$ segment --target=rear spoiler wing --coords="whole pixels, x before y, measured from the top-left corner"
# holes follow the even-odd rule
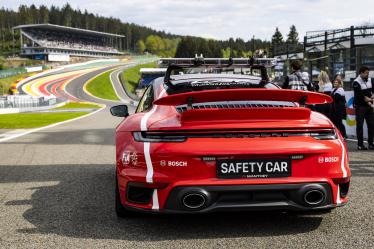
[[[327,104],[332,102],[332,98],[325,94],[306,91],[275,89],[255,89],[236,89],[214,90],[208,90],[175,94],[165,96],[154,101],[154,104],[159,105],[176,106],[186,104],[191,107],[193,103],[198,103],[222,101],[244,101],[248,100],[269,101],[279,101],[296,102],[302,105]]]

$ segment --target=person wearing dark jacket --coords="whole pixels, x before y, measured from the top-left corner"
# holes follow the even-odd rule
[[[340,79],[335,79],[333,86],[334,86],[331,95],[333,99],[332,108],[331,119],[332,121],[339,130],[343,137],[346,138],[347,136],[345,127],[342,121],[346,119],[347,114],[346,113],[346,104],[345,93],[343,87],[343,83]]]
[[[356,131],[358,142],[358,150],[365,150],[369,149],[374,150],[373,137],[374,139],[374,113],[372,108],[374,96],[374,91],[371,80],[369,77],[369,68],[365,66],[362,66],[359,71],[359,76],[355,79],[353,83],[354,97],[354,104],[356,115]],[[363,130],[364,120],[366,120],[368,131],[368,142],[369,146],[365,147],[363,142]]]

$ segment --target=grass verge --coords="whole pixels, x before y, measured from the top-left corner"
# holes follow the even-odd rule
[[[60,107],[54,108],[55,109],[74,109],[87,108],[96,109],[100,108],[100,106],[95,104],[88,103],[74,102],[70,102]]]
[[[0,95],[8,94],[12,83],[14,83],[19,79],[26,77],[30,75],[29,73],[25,74],[20,74],[9,77],[3,78],[0,79]]]
[[[49,125],[55,123],[60,122],[78,117],[89,113],[87,112],[60,112],[56,113],[28,113],[6,114],[0,114],[0,129],[11,129],[32,128],[36,128]]]
[[[152,63],[141,64],[131,68],[125,70],[122,74],[122,78],[123,78],[125,82],[124,83],[129,91],[131,93],[136,94],[135,91],[136,88],[140,79],[140,74],[139,72],[140,68],[157,68],[158,66],[157,62],[150,62]]]
[[[110,75],[113,70],[111,70],[99,75],[90,81],[86,86],[86,90],[96,97],[109,100],[119,100],[118,96],[116,95],[111,82],[110,79]]]

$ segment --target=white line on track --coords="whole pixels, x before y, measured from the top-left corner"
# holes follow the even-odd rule
[[[95,111],[79,117],[60,122],[45,126],[39,128],[31,129],[21,133],[14,134],[4,138],[0,138],[0,143],[3,142],[18,138],[26,135],[29,134],[43,130],[58,126],[59,125],[64,124],[78,120],[88,117],[95,114],[100,111],[104,109],[105,109],[106,105],[102,104],[100,105],[103,106],[99,109]],[[63,91],[67,93],[68,95],[72,96],[65,88],[67,84],[64,84]],[[79,75],[78,77],[74,77],[74,78],[68,81],[68,83],[73,80],[83,75]],[[88,94],[96,98],[101,99],[99,98],[94,96],[90,94]],[[84,86],[89,82],[90,81],[87,81]],[[87,93],[88,93],[88,91],[84,91]],[[108,100],[102,99],[103,100],[107,101]],[[85,90],[84,88],[83,86],[83,90]],[[97,76],[96,74],[95,78]]]
[[[95,111],[85,115],[75,118],[60,122],[49,125],[42,127],[34,129],[29,130],[25,132],[17,134],[4,138],[0,139],[0,143],[3,142],[11,140],[25,135],[43,130],[50,128],[55,127],[59,125],[68,123],[85,118],[95,114],[100,111],[104,109],[105,109],[106,106],[105,105],[101,105],[103,106],[99,109]]]
[[[127,103],[127,101],[121,97],[121,96],[117,91],[116,86],[115,88],[114,83],[112,79],[114,73],[116,73],[116,76],[115,77],[119,78],[119,73],[121,73],[121,71],[125,68],[121,68],[116,70],[115,70],[111,72],[110,77],[109,77],[113,88],[115,92],[115,93],[120,100],[121,102],[126,103]]]

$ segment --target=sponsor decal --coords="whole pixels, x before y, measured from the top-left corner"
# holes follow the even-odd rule
[[[171,161],[161,160],[160,162],[160,166],[178,167],[184,167],[188,166],[188,162],[186,161]]]
[[[124,151],[122,157],[122,162],[124,165],[128,165],[130,162],[131,152],[127,151]]]
[[[138,157],[136,152],[133,152],[133,154],[132,152],[130,156],[131,162],[134,166],[136,166],[138,161]]]
[[[318,158],[318,162],[319,164],[326,163],[335,163],[340,161],[340,158],[338,156],[334,156],[322,157],[322,156]]]
[[[187,165],[187,161],[168,161],[168,166],[179,167],[186,167]]]
[[[124,151],[122,157],[122,161],[123,165],[130,165],[130,163],[135,166],[137,165],[138,160],[138,156],[136,152]]]

